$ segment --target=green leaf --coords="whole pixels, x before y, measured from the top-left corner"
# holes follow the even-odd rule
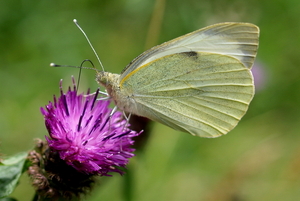
[[[24,152],[15,155],[0,162],[0,198],[7,196],[12,193],[12,192],[15,188],[23,171],[25,171],[24,167],[25,163],[28,153]]]

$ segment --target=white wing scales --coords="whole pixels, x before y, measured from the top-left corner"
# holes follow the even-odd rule
[[[216,137],[227,133],[235,127],[247,110],[254,94],[253,78],[250,70],[256,56],[258,45],[259,30],[256,25],[245,23],[220,23],[198,30],[152,48],[138,56],[123,70],[118,83],[108,75],[99,73],[98,82],[109,88],[110,94],[119,107],[129,112],[155,120],[172,128],[203,137]]]
[[[218,54],[190,52],[192,53],[179,53],[166,56],[153,61],[135,71],[120,82],[121,90],[126,90],[131,91],[134,99],[136,111],[134,111],[137,115],[144,116],[164,124],[172,128],[203,137],[216,137],[220,135],[225,134],[234,128],[246,111],[254,93],[253,80],[250,70],[244,66],[241,62],[232,57]]]
[[[247,23],[235,23],[229,22],[227,23],[223,23],[212,25],[177,38],[154,47],[146,51],[133,60],[124,70],[121,76],[122,79],[134,70],[144,65],[161,57],[182,52],[188,52],[192,51],[199,52],[215,53],[234,57],[244,64],[247,68],[251,68],[254,62],[256,56],[258,45],[259,30],[257,26]]]

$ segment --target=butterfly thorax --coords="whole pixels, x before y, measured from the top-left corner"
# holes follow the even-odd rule
[[[119,84],[120,75],[107,72],[97,72],[96,77],[96,81],[101,85],[105,87],[109,95],[113,100],[120,110],[132,113],[137,114],[137,110],[136,112],[133,96],[131,91],[126,90],[122,90]]]

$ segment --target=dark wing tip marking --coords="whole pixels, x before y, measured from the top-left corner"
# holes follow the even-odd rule
[[[187,52],[182,52],[178,53],[189,57],[198,57],[198,53],[194,51],[191,51]]]

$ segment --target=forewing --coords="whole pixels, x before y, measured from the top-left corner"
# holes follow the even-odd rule
[[[220,135],[225,134],[235,127],[246,111],[254,93],[253,78],[250,70],[243,65],[240,61],[235,58],[218,54],[189,52],[184,52],[166,56],[153,61],[146,65],[134,71],[121,80],[120,85],[121,89],[129,90],[133,95],[137,115],[144,116],[164,124],[172,128],[190,133],[202,137],[216,137]]]
[[[238,23],[228,22],[226,23],[221,23],[209,26],[190,33],[154,47],[143,53],[133,60],[124,70],[121,76],[122,79],[134,70],[150,62],[162,57],[182,52],[188,52],[192,51],[199,52],[216,53],[234,57],[239,60],[242,64],[248,68],[251,68],[257,53],[259,33],[259,28],[253,24],[247,23]]]

